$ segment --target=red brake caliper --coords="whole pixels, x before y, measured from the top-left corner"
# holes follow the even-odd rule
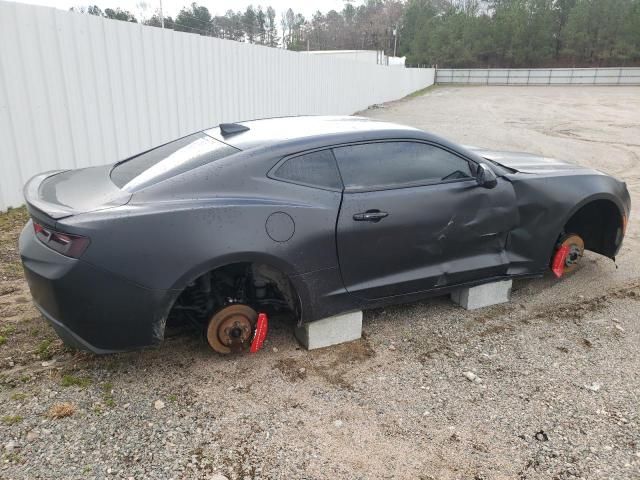
[[[569,245],[563,245],[558,248],[553,258],[552,265],[552,271],[557,278],[559,278],[563,275],[566,262],[567,255],[569,254],[570,249]]]
[[[261,349],[264,341],[266,337],[268,328],[268,319],[266,313],[259,313],[257,321],[256,328],[254,335],[250,348],[250,353],[255,353]]]

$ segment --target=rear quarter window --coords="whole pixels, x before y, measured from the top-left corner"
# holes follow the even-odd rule
[[[342,183],[333,154],[330,150],[321,150],[323,151],[312,152],[287,159],[285,162],[278,166],[272,176],[277,179],[308,186],[334,190],[342,190]]]
[[[237,149],[201,133],[196,133],[161,146],[131,158],[115,165],[111,172],[111,181],[121,189],[132,192],[180,174],[192,169],[229,156],[240,151]]]

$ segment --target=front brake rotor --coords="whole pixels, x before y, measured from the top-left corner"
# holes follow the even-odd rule
[[[247,305],[235,304],[223,308],[212,316],[207,327],[207,341],[211,348],[217,352],[224,354],[246,350],[250,347],[252,337],[258,316],[257,312]]]
[[[564,268],[564,274],[569,273],[576,269],[580,260],[584,254],[584,242],[582,238],[575,234],[569,234],[561,239],[560,243],[560,247],[567,246],[568,248],[568,252],[565,259]]]

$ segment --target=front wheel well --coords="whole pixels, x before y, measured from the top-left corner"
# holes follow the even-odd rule
[[[622,240],[623,232],[623,216],[618,207],[612,200],[598,199],[585,204],[574,213],[565,224],[563,234],[578,234],[584,242],[586,249],[603,255],[610,258],[614,257]]]
[[[248,305],[258,311],[264,311],[268,313],[289,313],[299,319],[301,312],[301,304],[294,287],[287,274],[275,267],[264,263],[244,262],[237,262],[213,269],[197,277],[186,286],[174,302],[168,317],[168,325],[175,326],[189,324],[199,328],[205,326],[213,314],[224,307],[235,304]]]

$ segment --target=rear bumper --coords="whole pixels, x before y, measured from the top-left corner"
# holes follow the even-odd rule
[[[65,345],[76,349],[89,351],[98,354],[106,354],[119,352],[122,350],[115,350],[103,349],[89,343],[75,333],[64,324],[53,317],[38,304],[34,302],[37,308],[62,340]]]
[[[165,321],[174,298],[172,291],[148,289],[86,262],[61,255],[45,246],[35,238],[31,221],[25,227],[20,237],[19,247],[26,278],[35,304],[66,345],[100,354],[131,350],[159,344],[164,336]]]

